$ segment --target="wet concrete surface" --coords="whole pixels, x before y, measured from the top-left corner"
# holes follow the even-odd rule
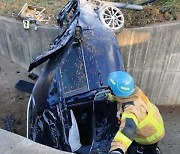
[[[12,62],[8,59],[1,55],[0,56],[0,128],[4,129],[4,119],[7,115],[8,117],[13,116],[15,119],[15,126],[14,124],[15,133],[24,136],[26,135],[26,111],[28,100],[30,95],[24,92],[18,91],[20,90],[15,89],[15,84],[20,80],[24,80],[28,81],[33,82],[32,80],[27,77],[29,72],[19,65]],[[166,130],[166,134],[162,141],[159,142],[159,145],[162,152],[162,154],[179,154],[180,152],[180,107],[166,106],[159,106],[160,111],[164,120]]]

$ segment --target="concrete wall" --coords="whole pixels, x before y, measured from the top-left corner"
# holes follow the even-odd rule
[[[126,29],[116,36],[120,45],[125,65],[127,71],[131,73],[135,79],[137,85],[141,87],[153,102],[159,105],[175,105],[180,104],[180,22],[174,23],[157,25],[141,28]],[[28,68],[30,62],[32,62],[32,57],[36,57],[40,53],[47,50],[51,39],[58,35],[61,32],[56,28],[50,28],[40,27],[36,32],[33,26],[31,26],[30,30],[24,30],[22,23],[20,22],[10,20],[0,16],[0,53],[8,57],[14,61],[22,65],[23,67]]]
[[[19,63],[21,65],[27,69],[29,66],[30,62],[32,62],[35,57],[41,53],[47,50],[52,39],[56,37],[60,32],[58,28],[56,27],[50,27],[52,28],[44,27],[39,27],[37,31],[35,31],[35,26],[30,26],[30,30],[24,30],[22,22],[9,19],[0,16],[0,53],[8,57],[15,62]]]
[[[0,129],[0,153],[3,154],[68,154],[68,152],[66,152],[54,149],[40,144],[36,143],[21,136],[17,135],[13,133],[8,132],[4,130]]]
[[[126,69],[135,78],[136,84],[142,88],[153,102],[159,105],[175,105],[180,104],[180,22],[175,23],[163,24],[146,27],[142,28],[126,29],[121,33],[116,36],[120,45]]]

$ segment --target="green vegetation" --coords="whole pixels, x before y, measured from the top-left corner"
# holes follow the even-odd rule
[[[169,10],[173,11],[171,10],[178,11],[179,11],[180,7],[180,0],[160,0],[156,2],[159,3],[159,6],[160,4],[163,9],[164,7],[164,10]]]
[[[167,16],[171,19],[176,19],[177,17],[178,15],[179,17],[180,11],[180,0],[159,0],[157,3],[159,6],[160,11],[165,14],[167,14]]]

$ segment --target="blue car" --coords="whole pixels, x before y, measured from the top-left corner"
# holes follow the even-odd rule
[[[118,119],[116,118],[117,104],[109,102],[106,98],[109,91],[107,80],[110,73],[119,70],[124,71],[124,67],[122,58],[118,44],[113,31],[102,24],[97,11],[93,6],[91,2],[84,0],[82,1],[70,0],[58,16],[58,22],[59,26],[62,30],[62,34],[58,36],[51,42],[50,49],[42,55],[38,56],[34,62],[30,64],[29,71],[47,61],[46,65],[38,79],[34,87],[28,104],[27,115],[27,138],[39,143],[64,151],[78,153],[108,153],[110,146],[112,140],[119,127]],[[112,22],[108,21],[109,25],[114,27],[119,26]],[[73,134],[75,139],[79,138],[78,144],[73,138]],[[84,150],[79,150],[75,147],[75,143],[80,149]],[[112,14],[115,13],[111,7]]]

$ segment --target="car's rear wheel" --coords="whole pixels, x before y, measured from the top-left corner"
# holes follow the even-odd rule
[[[102,6],[99,10],[99,16],[100,20],[106,28],[111,30],[116,33],[120,32],[122,29],[124,25],[124,16],[122,12],[117,7],[113,6]]]

